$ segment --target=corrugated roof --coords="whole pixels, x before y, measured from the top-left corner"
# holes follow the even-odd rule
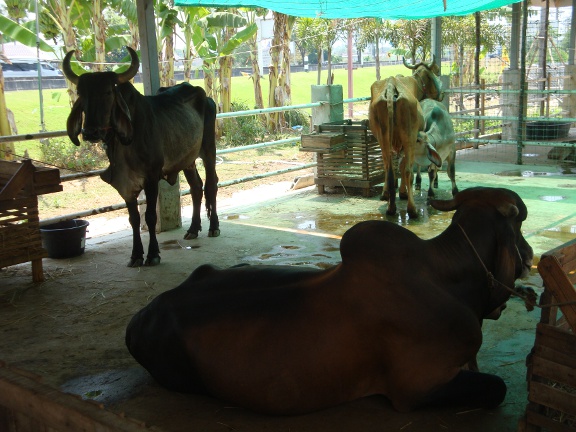
[[[333,19],[344,18],[378,17],[386,19],[423,19],[443,16],[466,15],[479,11],[494,9],[521,1],[499,0],[446,0],[446,9],[442,0],[308,0],[304,1],[300,0],[175,0],[175,6],[198,6],[231,8],[240,7],[261,7],[293,16],[316,18],[317,17]]]

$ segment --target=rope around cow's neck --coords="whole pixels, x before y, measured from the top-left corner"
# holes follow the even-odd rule
[[[497,280],[493,275],[487,268],[470,239],[461,225],[457,224],[461,231],[464,236],[471,247],[478,260],[482,266],[492,287],[496,284],[504,288],[509,291],[514,295],[522,299],[525,303],[527,308],[530,306],[535,307],[542,309],[576,304],[576,301],[571,301],[559,303],[551,303],[543,305],[536,304],[532,299],[525,295],[520,293],[518,290],[509,287],[505,284]],[[519,256],[521,254],[516,247]]]

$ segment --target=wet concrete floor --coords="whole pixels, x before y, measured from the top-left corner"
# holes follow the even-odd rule
[[[216,239],[200,238],[194,241],[182,241],[183,229],[159,234],[163,262],[156,268],[127,269],[123,266],[129,255],[132,234],[127,230],[99,235],[95,220],[83,255],[69,260],[44,260],[47,282],[32,286],[27,265],[14,266],[0,273],[0,359],[43,376],[47,384],[103,403],[110,409],[169,431],[413,431],[515,431],[526,406],[525,359],[534,343],[534,331],[540,311],[527,312],[519,299],[512,299],[500,320],[484,322],[484,342],[478,357],[481,370],[499,375],[508,383],[509,391],[504,404],[493,411],[460,409],[424,410],[408,413],[395,413],[384,397],[371,397],[305,416],[285,417],[262,416],[209,398],[169,392],[160,387],[133,361],[123,346],[123,330],[130,317],[159,293],[178,285],[198,264],[209,263],[225,267],[243,262],[327,267],[339,261],[339,238],[349,228],[364,219],[385,219],[386,203],[380,201],[378,195],[368,198],[342,193],[318,195],[314,188],[279,195],[278,186],[268,186],[240,196],[220,208],[222,236]],[[565,167],[536,166],[461,162],[458,167],[457,182],[460,189],[479,185],[510,188],[520,194],[528,207],[529,215],[523,226],[524,235],[534,249],[536,256],[576,237],[576,182],[573,173]],[[397,216],[390,218],[424,238],[430,238],[442,232],[450,221],[451,213],[441,213],[428,206],[425,195],[417,195],[418,220],[407,219],[404,201]],[[442,171],[437,198],[450,198],[450,184]],[[541,281],[535,269],[525,284],[541,292]],[[189,209],[183,211],[185,227],[189,222]],[[396,245],[382,245],[392,251]]]

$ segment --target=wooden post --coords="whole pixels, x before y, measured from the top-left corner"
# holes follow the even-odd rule
[[[156,38],[154,8],[154,2],[151,0],[136,0],[141,50],[142,77],[145,95],[152,95],[156,94],[160,86],[157,43]],[[158,215],[157,232],[178,228],[182,226],[180,211],[180,183],[178,180],[175,185],[171,186],[164,181],[160,181],[157,211]],[[145,212],[145,204],[140,209],[141,214]],[[141,227],[147,228],[143,217]]]

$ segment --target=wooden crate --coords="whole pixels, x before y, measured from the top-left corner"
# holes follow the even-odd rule
[[[318,193],[324,193],[325,186],[361,189],[364,196],[369,196],[373,186],[383,182],[384,174],[381,150],[377,141],[368,127],[368,121],[355,122],[346,120],[341,122],[327,123],[318,126],[317,135],[330,134],[342,134],[345,139],[345,146],[331,146],[330,150],[317,150],[317,166],[315,178],[315,183],[318,187]]]
[[[541,305],[560,305],[542,308],[541,319],[537,326],[534,346],[527,359],[528,401],[525,415],[519,423],[519,431],[526,432],[545,431],[563,432],[576,431],[576,291],[573,284],[576,280],[576,239],[544,254],[537,266],[544,283],[544,290],[540,301]]]
[[[28,372],[8,367],[0,361],[0,432],[70,432],[87,431],[110,432],[161,432],[161,429],[154,427],[146,427],[144,423],[106,410],[101,404],[82,400],[79,396],[63,393],[41,383],[41,378]]]
[[[323,133],[313,132],[315,133],[302,135],[301,140],[301,151],[322,152],[327,152],[340,150],[346,148],[346,136],[342,133]]]
[[[0,268],[31,261],[32,265],[33,282],[43,281],[42,258],[47,256],[46,251],[42,248],[42,244],[39,226],[38,203],[37,195],[61,191],[59,169],[36,168],[29,159],[22,162],[0,161]]]

